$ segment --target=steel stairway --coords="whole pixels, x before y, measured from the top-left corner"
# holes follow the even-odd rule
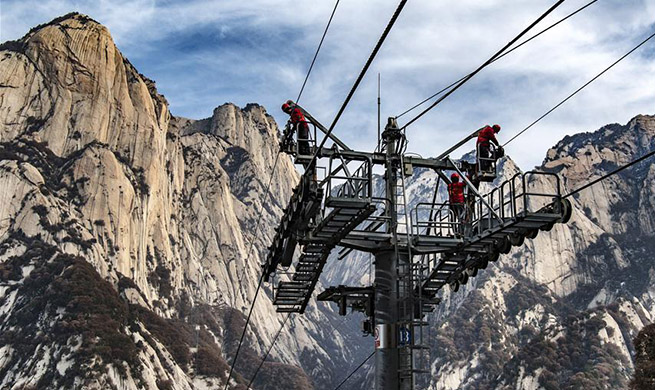
[[[331,210],[328,214],[311,232],[303,249],[290,281],[280,281],[273,302],[277,307],[277,312],[290,312],[303,313],[311,297],[330,252],[344,237],[375,211],[375,205],[368,199],[329,197],[324,204]]]

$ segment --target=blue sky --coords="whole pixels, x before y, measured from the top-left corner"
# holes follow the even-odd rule
[[[83,12],[107,26],[119,48],[142,73],[156,81],[158,90],[167,97],[173,114],[198,119],[210,116],[213,108],[227,101],[242,106],[250,102],[261,103],[282,125],[287,118],[278,108],[284,100],[296,97],[335,1],[322,0],[289,2],[266,0],[113,1],[101,0],[1,0],[0,5],[0,41],[19,38],[33,26],[72,11]],[[426,156],[435,155],[484,123],[498,123],[504,126],[499,138],[508,139],[655,31],[655,0],[600,0],[586,10],[489,67],[409,129],[410,150]],[[376,108],[377,72],[382,73],[382,118],[397,114],[474,69],[552,5],[555,0],[462,0],[454,1],[410,0],[342,119],[334,132],[354,148],[371,149],[376,141]],[[607,123],[624,123],[637,114],[655,114],[655,39],[511,144],[507,151],[525,170],[541,163],[547,150],[566,134],[594,130]],[[326,125],[330,123],[397,5],[397,1],[366,1],[342,0],[300,103]],[[590,1],[568,0],[536,28],[536,32]],[[415,112],[400,120],[403,125]]]

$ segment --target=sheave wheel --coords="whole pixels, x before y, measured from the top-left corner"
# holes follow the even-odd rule
[[[539,230],[537,229],[532,229],[527,232],[526,237],[532,239],[536,238],[539,232]]]
[[[504,237],[497,246],[498,249],[500,253],[505,254],[509,253],[511,250],[512,245],[511,244],[510,240],[506,237]]]
[[[550,231],[554,227],[554,223],[550,223],[540,228],[541,231],[546,231],[546,232]]]
[[[450,283],[450,288],[452,292],[457,292],[459,289],[460,285],[458,281],[455,281]]]
[[[561,200],[562,210],[562,216],[559,222],[564,224],[569,222],[570,219],[572,214],[572,206],[571,202],[567,199],[563,199]]]
[[[519,246],[523,245],[525,238],[522,234],[518,233],[516,234],[511,234],[509,237],[509,239],[512,245],[515,246]]]
[[[466,272],[462,272],[459,277],[458,279],[459,279],[460,284],[465,285],[467,284],[469,277],[469,276]]]

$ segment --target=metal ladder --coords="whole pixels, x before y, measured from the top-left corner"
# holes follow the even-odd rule
[[[416,374],[430,373],[426,368],[425,363],[430,363],[425,358],[430,348],[423,344],[423,326],[428,325],[423,320],[423,307],[422,296],[415,294],[416,288],[421,282],[423,267],[421,257],[415,263],[411,248],[412,240],[412,233],[411,214],[408,210],[405,176],[405,163],[401,154],[400,161],[401,168],[400,177],[396,182],[393,195],[396,200],[397,227],[394,231],[394,237],[397,242],[400,234],[406,235],[407,245],[407,262],[398,263],[399,284],[398,289],[398,313],[409,321],[399,324],[398,334],[399,350],[399,364],[400,378],[411,383],[413,389],[416,381]]]

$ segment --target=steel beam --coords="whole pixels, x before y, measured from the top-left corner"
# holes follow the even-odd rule
[[[471,134],[450,148],[445,151],[435,159],[440,160],[445,158],[448,157],[450,153],[451,153],[463,145],[470,140],[478,136],[479,132],[485,127],[482,127]]]
[[[332,133],[329,133],[327,128],[324,126],[310,114],[308,112],[301,108],[303,112],[305,117],[320,130],[325,134],[329,134],[329,138],[336,144],[340,147],[345,150],[351,150],[347,145]]]

